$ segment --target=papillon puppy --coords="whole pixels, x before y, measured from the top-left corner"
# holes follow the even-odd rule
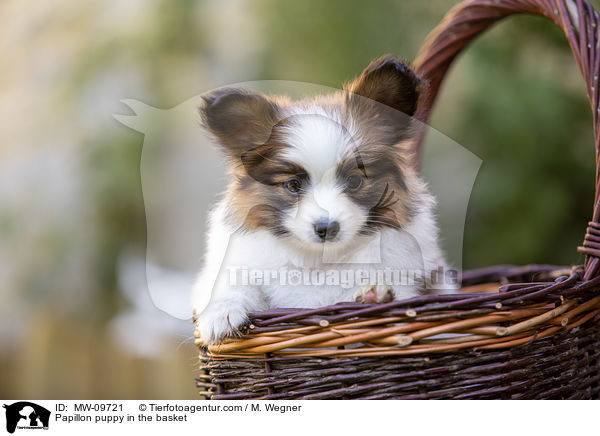
[[[417,109],[419,96],[424,90],[423,82],[406,63],[392,56],[385,56],[372,62],[356,80],[344,86],[341,92],[293,102],[284,97],[271,97],[239,89],[225,88],[204,95],[200,112],[203,124],[226,154],[229,178],[228,190],[211,213],[205,264],[195,286],[193,298],[197,327],[205,343],[215,343],[234,334],[247,322],[249,313],[274,308],[311,308],[349,301],[376,303],[411,297],[427,290],[430,274],[447,268],[438,241],[438,229],[433,215],[434,199],[410,163],[410,146],[415,134],[412,118]]]

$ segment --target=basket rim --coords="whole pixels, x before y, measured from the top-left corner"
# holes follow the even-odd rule
[[[562,267],[551,268],[546,265],[531,265],[523,267],[496,268],[494,276],[489,269],[481,269],[478,274],[471,272],[472,280],[481,282],[467,287],[468,292],[429,295],[381,304],[344,303],[313,309],[279,309],[250,314],[250,323],[237,338],[229,338],[223,343],[205,346],[197,330],[195,343],[212,359],[262,358],[266,356],[295,357],[343,357],[396,355],[401,356],[449,352],[466,349],[488,350],[518,346],[564,331],[568,331],[592,320],[600,321],[600,297],[597,293],[600,277],[589,281],[582,281],[583,266],[576,266],[569,270]],[[540,277],[544,280],[497,284],[512,276],[516,277],[525,274],[533,278]],[[497,283],[485,282],[492,276]]]

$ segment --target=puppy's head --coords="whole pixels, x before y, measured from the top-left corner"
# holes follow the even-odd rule
[[[296,102],[235,89],[222,89],[205,96],[201,112],[203,122],[225,151],[233,178],[227,196],[229,217],[242,225],[247,230],[265,229],[280,237],[290,238],[304,247],[318,249],[324,243],[335,244],[340,247],[350,244],[359,236],[373,233],[384,227],[401,228],[409,222],[417,204],[420,183],[408,165],[409,158],[405,145],[412,135],[410,117],[416,112],[421,82],[408,65],[388,55],[372,62],[357,79],[345,86],[342,92]]]

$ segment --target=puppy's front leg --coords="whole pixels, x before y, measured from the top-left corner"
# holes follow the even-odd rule
[[[196,316],[196,325],[205,343],[210,344],[218,343],[227,337],[239,335],[239,328],[248,322],[248,313],[258,311],[265,310],[267,306],[263,294],[256,286],[235,286],[227,284],[222,281],[215,284],[209,301],[205,308],[195,304]],[[211,287],[201,288],[210,285],[200,280],[196,286],[196,294],[203,292],[210,292]]]

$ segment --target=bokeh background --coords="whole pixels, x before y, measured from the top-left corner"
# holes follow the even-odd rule
[[[191,323],[170,317],[149,304],[145,287],[144,266],[146,227],[139,166],[144,136],[116,122],[111,114],[128,112],[119,100],[130,97],[166,109],[209,89],[235,82],[272,79],[307,82],[336,87],[358,74],[370,60],[388,52],[413,60],[426,35],[456,2],[449,0],[304,1],[240,0],[215,1],[167,0],[18,2],[9,0],[0,3],[0,322],[0,398],[80,398],[197,398],[192,381],[197,368]],[[469,205],[465,234],[464,267],[472,268],[499,263],[580,263],[575,247],[582,239],[593,201],[594,163],[591,117],[581,78],[562,33],[550,23],[536,17],[516,17],[503,22],[475,42],[453,67],[433,116],[431,125],[484,160]]]

